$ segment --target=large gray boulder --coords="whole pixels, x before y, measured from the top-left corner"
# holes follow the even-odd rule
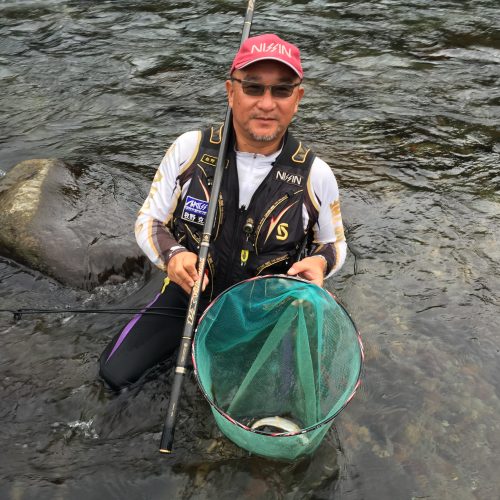
[[[76,167],[59,160],[39,159],[23,161],[11,169],[0,181],[0,254],[54,278],[64,284],[81,288],[90,289],[109,280],[120,281],[137,272],[143,272],[146,261],[135,240],[133,229],[136,214],[144,195],[136,181],[118,171],[113,172],[105,168],[89,167]]]

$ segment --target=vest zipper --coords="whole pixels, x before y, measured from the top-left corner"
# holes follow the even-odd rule
[[[243,226],[243,221],[247,213],[247,208],[244,206],[238,208],[236,221],[233,233],[232,244],[232,248],[230,262],[226,267],[226,270],[224,278],[224,284],[229,283],[229,278],[234,270],[236,256],[240,257],[243,246],[244,238],[246,235],[245,231],[240,230]],[[224,290],[226,287],[224,285]]]
[[[209,282],[210,290],[209,302],[211,302],[213,298],[214,290],[214,277],[215,271],[213,263],[213,260],[210,254],[211,253],[208,254],[207,263],[209,271],[209,277],[210,281]]]

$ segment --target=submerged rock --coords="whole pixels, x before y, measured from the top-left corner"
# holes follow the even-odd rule
[[[35,159],[21,162],[12,168],[0,181],[0,254],[54,278],[64,284],[76,287],[89,289],[110,279],[115,283],[119,277],[126,278],[137,272],[142,273],[147,262],[135,241],[133,229],[136,214],[144,195],[139,189],[136,181],[118,171],[112,172],[105,168],[89,167],[76,167],[59,160],[49,159]]]

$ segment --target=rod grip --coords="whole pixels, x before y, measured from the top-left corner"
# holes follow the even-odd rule
[[[159,451],[162,453],[168,454],[172,452],[174,438],[175,424],[178,408],[179,398],[183,383],[185,370],[181,370],[177,367],[175,374],[170,397],[170,401],[168,411],[166,416],[161,438]]]

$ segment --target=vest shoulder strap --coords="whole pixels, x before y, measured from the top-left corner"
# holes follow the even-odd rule
[[[309,147],[305,146],[302,142],[297,140],[291,133],[286,133],[285,142],[282,150],[276,161],[277,164],[290,166],[291,167],[296,167],[307,172],[309,171],[315,157],[315,155]]]

